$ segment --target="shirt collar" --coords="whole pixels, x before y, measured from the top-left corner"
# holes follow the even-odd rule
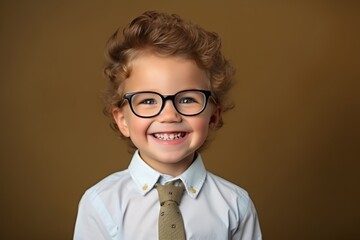
[[[141,158],[137,149],[133,156],[131,162],[129,166],[129,170],[130,174],[136,185],[139,192],[143,195],[147,194],[159,180],[162,184],[166,182],[175,180],[180,179],[183,183],[187,192],[192,198],[196,198],[200,191],[205,181],[206,177],[206,171],[201,157],[198,153],[196,158],[189,168],[184,172],[178,176],[174,177],[162,174],[158,172],[145,163]]]

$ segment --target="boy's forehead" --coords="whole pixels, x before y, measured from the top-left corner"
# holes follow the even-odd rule
[[[136,91],[151,90],[176,92],[181,90],[190,89],[199,89],[210,90],[210,81],[205,71],[199,68],[196,63],[192,60],[177,56],[172,56],[166,57],[154,55],[155,54],[150,55],[146,54],[138,57],[134,59],[131,65],[131,71],[128,78],[124,82],[125,91]]]

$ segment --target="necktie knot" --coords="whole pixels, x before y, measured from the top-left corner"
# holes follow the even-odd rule
[[[158,191],[159,196],[160,204],[162,207],[166,202],[170,201],[174,202],[178,205],[179,205],[184,191],[184,185],[181,183],[177,186],[176,187],[175,182],[169,182],[164,185],[158,184],[156,184],[156,187]]]

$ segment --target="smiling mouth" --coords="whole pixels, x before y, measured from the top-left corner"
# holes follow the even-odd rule
[[[157,133],[153,134],[154,137],[161,140],[176,140],[184,137],[187,134],[184,132],[179,132],[177,133]]]

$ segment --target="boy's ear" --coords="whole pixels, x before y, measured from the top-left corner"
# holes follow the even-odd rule
[[[120,131],[125,137],[129,137],[130,135],[128,125],[126,120],[124,114],[123,110],[117,107],[112,110],[112,115]]]
[[[216,106],[216,107],[213,112],[213,113],[210,118],[209,125],[210,129],[214,130],[216,129],[221,118],[221,114],[222,112],[220,107],[218,106]]]

